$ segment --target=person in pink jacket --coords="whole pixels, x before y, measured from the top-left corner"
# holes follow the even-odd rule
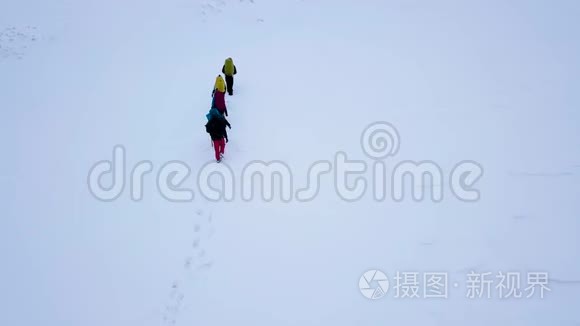
[[[226,87],[225,82],[221,75],[218,75],[212,93],[212,108],[216,108],[222,115],[228,116],[228,113],[226,105],[225,98]]]

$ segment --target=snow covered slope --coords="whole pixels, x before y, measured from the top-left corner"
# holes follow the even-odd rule
[[[241,0],[9,1],[0,1],[0,137],[1,145],[0,282],[0,325],[388,325],[577,325],[580,321],[579,189],[580,185],[580,77],[580,2],[563,0],[419,1]],[[197,180],[199,171],[215,171],[210,144],[203,127],[214,80],[227,56],[232,56],[238,68],[234,97],[227,97],[232,127],[223,165],[233,173],[234,200],[214,202],[203,196]],[[245,168],[257,161],[281,161],[292,172],[292,197],[285,203],[277,192],[273,201],[243,198]],[[395,201],[397,187],[386,177],[384,199],[373,198],[374,164],[383,162],[388,177],[401,163],[436,163],[444,178],[409,187],[403,200]],[[98,161],[111,160],[117,144],[125,150],[125,186],[119,197],[106,203],[92,195],[88,183],[90,170]],[[191,172],[180,187],[194,190],[194,199],[183,202],[168,201],[159,189],[156,178],[172,160],[187,164]],[[365,165],[366,192],[354,201],[341,198],[336,159],[341,155]],[[399,149],[387,158],[371,158],[362,133],[375,122],[389,122],[399,134]],[[475,161],[484,173],[474,185],[481,197],[473,202],[461,200],[450,186],[455,165],[465,161]],[[386,295],[376,300],[366,299],[358,284],[363,273],[374,268],[385,273],[391,283]],[[322,160],[332,164],[332,171],[321,176],[319,193],[310,201],[300,201],[295,191],[307,186],[310,166]],[[153,170],[143,177],[143,199],[131,200],[130,172],[145,160]],[[426,298],[427,275],[446,275],[446,298]],[[501,298],[499,272],[522,277],[511,288],[522,292],[523,298]],[[545,297],[527,297],[528,276],[547,276]],[[410,188],[442,190],[442,201],[413,200]],[[477,284],[483,298],[471,298],[477,275],[493,282]],[[417,289],[419,298],[403,298],[403,292]]]

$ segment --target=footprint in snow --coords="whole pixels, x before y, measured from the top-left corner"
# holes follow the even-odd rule
[[[190,254],[184,258],[183,268],[184,278],[193,273],[210,269],[213,265],[213,262],[207,258],[207,252],[202,246],[205,240],[210,238],[215,230],[212,224],[212,213],[205,214],[203,209],[198,209],[194,212],[201,220],[194,224],[191,243],[192,243]],[[177,280],[173,282],[170,290],[169,301],[165,308],[162,319],[165,325],[175,325],[182,307],[185,295],[180,282]],[[201,232],[208,229],[208,232]]]

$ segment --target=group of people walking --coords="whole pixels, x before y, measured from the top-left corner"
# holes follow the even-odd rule
[[[228,113],[225,98],[226,90],[229,96],[233,96],[233,91],[234,77],[237,73],[237,69],[233,62],[233,58],[227,58],[222,68],[222,72],[225,76],[225,81],[221,74],[216,77],[216,78],[212,93],[212,99],[210,111],[206,116],[208,121],[205,126],[206,132],[210,135],[215,154],[215,158],[218,163],[222,161],[225,151],[225,145],[229,142],[226,127],[231,129],[231,125],[227,119]]]

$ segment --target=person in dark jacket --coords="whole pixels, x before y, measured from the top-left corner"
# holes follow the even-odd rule
[[[231,96],[233,95],[234,75],[238,74],[237,73],[237,69],[233,62],[233,58],[227,58],[222,69],[222,73],[225,75],[225,82],[226,80],[228,94]]]
[[[210,115],[209,120],[205,126],[207,131],[210,135],[214,148],[216,161],[219,163],[223,158],[225,150],[225,145],[228,141],[229,143],[226,127],[231,128],[230,124],[224,116],[218,115]]]

